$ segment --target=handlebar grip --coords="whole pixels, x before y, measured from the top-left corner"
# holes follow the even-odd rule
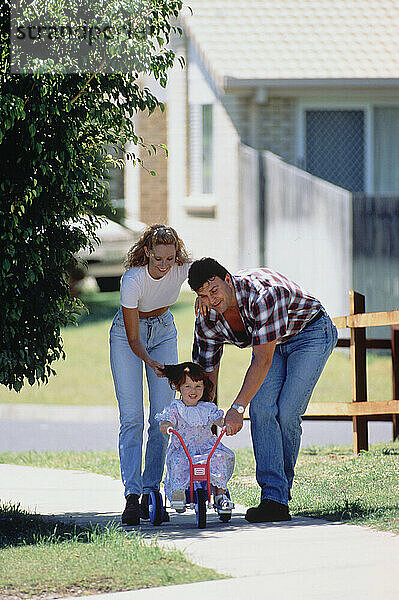
[[[173,428],[172,427],[168,427],[166,431],[166,432],[169,436],[173,431]]]

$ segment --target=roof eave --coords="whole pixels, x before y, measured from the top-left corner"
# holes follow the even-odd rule
[[[312,88],[316,89],[325,88],[384,88],[395,88],[399,87],[399,78],[339,78],[333,79],[329,78],[309,79],[242,79],[229,76],[224,77],[223,85],[225,92],[236,90],[266,88],[270,89],[274,88],[285,89]]]

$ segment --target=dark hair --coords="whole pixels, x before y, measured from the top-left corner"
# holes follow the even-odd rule
[[[163,371],[168,379],[170,385],[172,389],[179,389],[184,383],[187,375],[194,381],[203,381],[204,385],[204,392],[201,401],[208,402],[212,402],[213,384],[205,370],[198,364],[191,362],[185,362],[178,364],[164,365]]]
[[[229,271],[214,259],[209,257],[205,257],[199,260],[194,261],[190,267],[188,275],[188,282],[192,290],[196,292],[200,288],[211,278],[217,276],[224,280]]]

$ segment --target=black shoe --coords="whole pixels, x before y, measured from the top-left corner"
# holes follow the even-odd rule
[[[149,494],[145,493],[146,494],[142,494],[141,498],[140,507],[140,518],[144,520],[149,520]]]
[[[287,506],[269,499],[265,499],[260,502],[259,506],[250,508],[246,511],[245,519],[251,523],[256,523],[280,521],[290,521],[291,517]]]
[[[140,524],[140,517],[139,494],[129,494],[126,498],[126,506],[122,514],[121,520],[123,525],[134,526]]]
[[[163,519],[162,517],[162,522],[169,522],[170,520],[169,513],[167,513],[166,508],[164,508]]]

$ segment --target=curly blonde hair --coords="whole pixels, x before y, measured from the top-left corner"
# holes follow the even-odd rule
[[[182,265],[190,260],[186,249],[183,242],[174,229],[163,224],[153,224],[146,228],[144,232],[137,242],[131,247],[127,254],[124,264],[125,270],[135,266],[143,266],[148,264],[148,258],[145,253],[144,248],[151,250],[157,245],[161,244],[165,245],[169,245],[173,244],[176,250],[176,264]]]

